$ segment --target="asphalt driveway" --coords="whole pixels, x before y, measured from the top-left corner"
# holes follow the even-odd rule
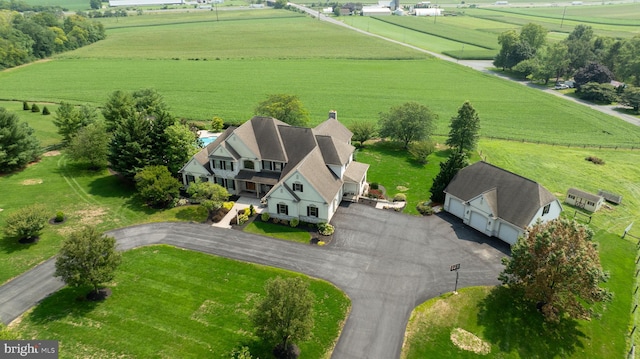
[[[332,222],[336,227],[333,243],[324,247],[311,246],[258,236],[234,230],[222,229],[200,224],[178,223],[149,224],[119,229],[108,233],[117,238],[119,248],[124,250],[146,245],[161,243],[245,261],[293,270],[330,281],[343,290],[352,299],[352,309],[342,334],[332,355],[333,359],[386,359],[399,357],[405,329],[411,312],[416,305],[428,299],[453,290],[455,274],[448,270],[451,264],[461,263],[459,287],[498,284],[497,276],[501,269],[500,258],[509,253],[509,247],[498,240],[486,237],[466,227],[456,218],[446,214],[421,218],[376,209],[363,205],[351,204],[340,207]],[[7,324],[50,293],[62,287],[62,283],[53,277],[53,259],[0,287],[0,319]]]

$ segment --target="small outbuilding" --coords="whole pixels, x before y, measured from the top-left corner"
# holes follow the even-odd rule
[[[370,6],[363,6],[362,9],[362,16],[374,16],[391,15],[391,11],[388,7]]]
[[[445,197],[444,210],[462,219],[463,223],[489,236],[497,237],[513,246],[519,237],[526,233],[527,228],[535,224],[538,220],[545,222],[555,219],[560,215],[562,208],[559,200],[545,188],[536,182],[482,161],[466,167],[459,171],[444,191]]]
[[[602,196],[590,193],[574,188],[570,188],[567,193],[567,196],[564,202],[576,207],[584,209],[591,212],[596,212],[600,208],[604,201],[604,197]]]

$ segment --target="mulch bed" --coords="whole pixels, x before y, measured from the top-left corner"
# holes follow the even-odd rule
[[[296,228],[308,231],[311,237],[309,244],[313,245],[317,245],[321,241],[325,243],[325,246],[331,243],[333,239],[333,235],[326,236],[318,233],[318,229],[308,226],[300,225]],[[233,224],[232,227],[233,229],[242,230],[250,223],[254,221],[263,222],[260,215],[255,215],[257,216],[249,217],[248,221],[244,224],[240,226]],[[284,224],[276,224],[280,225],[284,226]]]
[[[66,222],[67,217],[65,216],[62,221],[56,221],[56,217],[50,218],[48,222],[49,224],[54,225],[58,225]]]

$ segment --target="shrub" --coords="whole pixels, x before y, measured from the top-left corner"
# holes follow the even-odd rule
[[[261,220],[265,222],[267,222],[269,220],[270,216],[268,212],[263,212],[261,215]]]
[[[379,184],[377,182],[374,182],[370,183],[370,189],[378,190],[377,189],[379,188]]]
[[[432,215],[434,212],[433,208],[431,207],[430,202],[420,202],[416,207],[417,211],[423,215]]]
[[[293,228],[297,227],[299,224],[299,219],[295,218],[294,218],[290,220],[289,225]]]
[[[248,220],[249,219],[247,213],[241,213],[243,214],[239,214],[237,218],[238,220],[238,225],[242,225],[246,223]]]
[[[382,192],[378,189],[370,189],[368,193],[368,197],[373,198],[384,199],[384,196]]]
[[[37,104],[34,103],[31,108],[31,112],[35,113],[40,112],[40,109]]]
[[[31,108],[25,100],[23,103],[23,110],[27,111],[31,110]]]
[[[435,151],[435,147],[433,143],[429,141],[421,141],[410,144],[408,153],[420,164],[424,165],[428,163],[428,156]]]
[[[235,203],[236,202],[230,201],[226,202],[223,202],[222,208],[224,208],[227,212],[231,210],[233,207]]]
[[[394,202],[406,201],[406,194],[402,193],[399,193],[395,195],[393,199]]]
[[[44,106],[42,111],[42,115],[50,115],[50,112],[47,106]]]
[[[238,214],[240,215],[247,214],[247,210],[245,209],[240,209],[239,211],[238,209]]]
[[[16,238],[29,240],[37,238],[47,222],[47,215],[46,210],[43,205],[36,204],[27,207],[23,207],[7,217],[5,223],[4,231],[7,236]]]
[[[605,163],[605,161],[597,157],[593,156],[590,156],[584,159],[598,165],[604,165]]]
[[[327,243],[323,241],[322,241],[318,241],[317,245],[319,246],[323,246]]]
[[[55,222],[59,223],[64,221],[64,213],[62,211],[58,211],[54,219]]]
[[[249,216],[251,216],[252,217],[256,215],[256,211],[255,207],[251,204],[249,208]]]
[[[282,225],[287,226],[289,225],[289,221],[285,219],[281,219],[280,222]]]
[[[318,230],[321,235],[323,235],[328,236],[333,234],[335,230],[334,226],[330,225],[332,224],[324,223],[319,223],[318,226]]]
[[[274,224],[279,224],[280,222],[281,221],[277,218],[273,218],[272,221]]]
[[[224,122],[222,118],[218,117],[214,117],[211,123],[211,131],[216,132],[217,132],[221,131],[224,127]]]

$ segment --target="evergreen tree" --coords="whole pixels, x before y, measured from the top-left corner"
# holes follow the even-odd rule
[[[440,171],[434,180],[430,190],[431,194],[431,200],[439,203],[443,203],[445,199],[444,191],[453,178],[458,172],[461,169],[468,165],[468,161],[465,152],[453,151],[445,162],[440,163]]]
[[[136,115],[123,120],[118,126],[113,133],[109,145],[109,149],[107,157],[111,168],[130,180],[146,166],[150,164],[158,164],[152,161],[154,154],[152,153],[154,148],[150,134],[152,130],[151,122],[145,117],[141,115]]]
[[[470,152],[474,150],[477,144],[479,136],[480,122],[479,116],[471,104],[467,100],[458,111],[458,116],[451,119],[449,136],[446,142],[447,145],[451,147],[456,151],[461,152],[465,151]]]
[[[6,173],[16,170],[37,159],[41,153],[40,144],[33,134],[34,130],[25,123],[20,123],[16,114],[7,112],[6,109],[0,107],[0,173]]]
[[[168,145],[165,150],[166,163],[169,170],[174,176],[178,174],[179,171],[199,149],[196,134],[185,125],[176,123],[166,128],[165,133]]]
[[[85,105],[80,108],[66,102],[62,102],[56,112],[56,116],[53,122],[58,127],[58,132],[63,138],[63,143],[67,145],[80,129],[97,120],[97,115],[96,110]]]

